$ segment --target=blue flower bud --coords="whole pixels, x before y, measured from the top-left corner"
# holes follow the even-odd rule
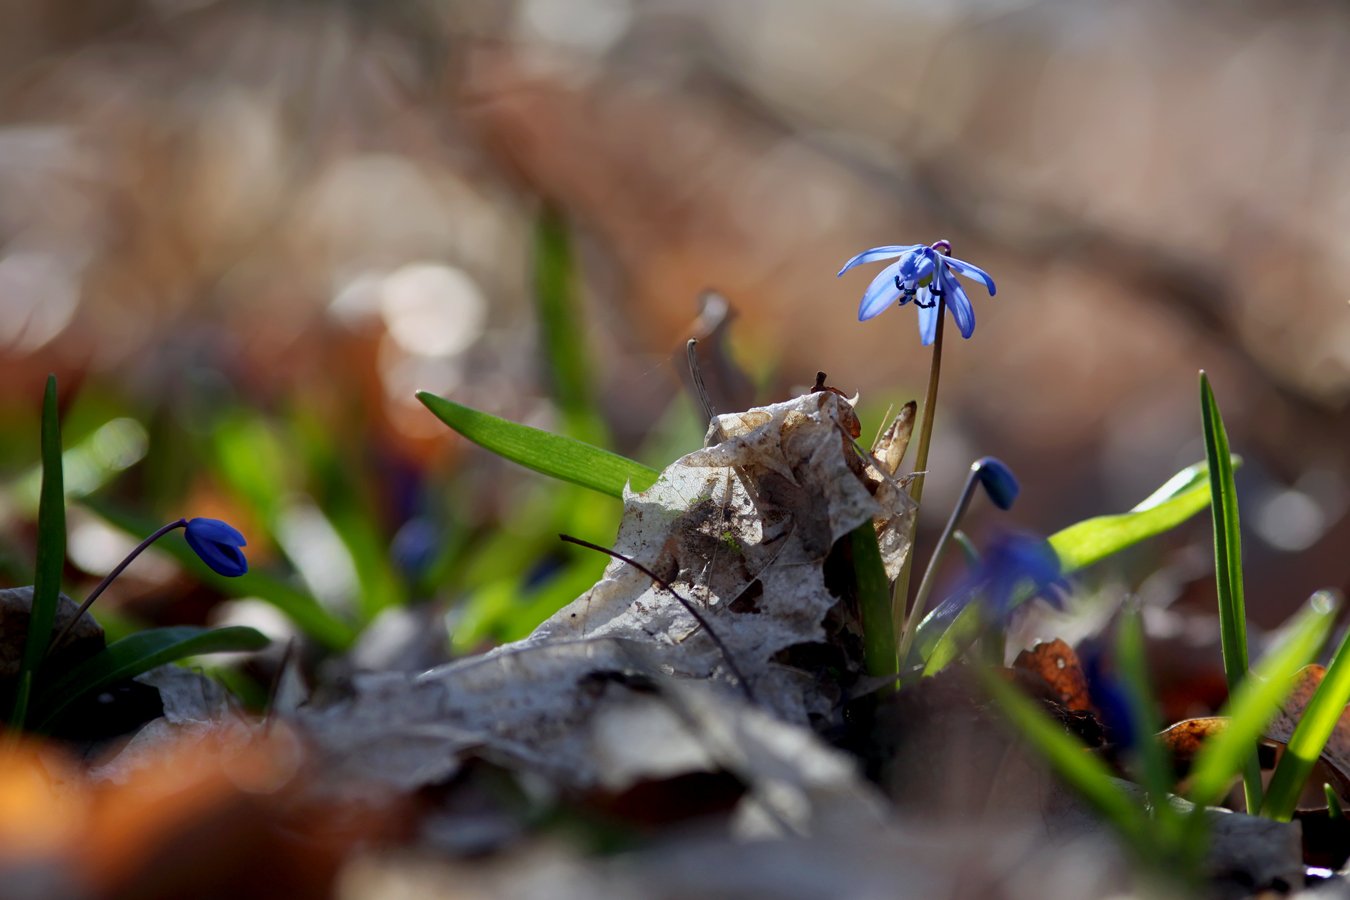
[[[1005,511],[1011,508],[1019,493],[1019,485],[1011,470],[999,459],[989,456],[977,461],[971,465],[992,502]]]
[[[246,540],[239,531],[223,521],[209,518],[193,518],[185,525],[185,538],[190,547],[206,565],[219,574],[229,577],[239,577],[248,571],[247,559],[239,548],[246,546]]]

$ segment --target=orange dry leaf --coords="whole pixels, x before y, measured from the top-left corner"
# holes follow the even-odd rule
[[[1057,699],[1065,708],[1075,711],[1087,711],[1091,709],[1087,681],[1075,651],[1061,639],[1057,638],[1051,641],[1038,643],[1034,648],[1020,652],[1014,663],[1014,668],[1033,673],[1041,677],[1054,693]]]

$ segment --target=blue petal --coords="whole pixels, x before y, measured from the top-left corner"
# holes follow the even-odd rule
[[[945,294],[945,302],[963,337],[969,339],[973,333],[975,325],[975,318],[972,304],[957,280],[944,267],[939,277],[942,281]]]
[[[869,249],[859,254],[848,261],[837,274],[837,277],[857,265],[881,259],[900,256],[923,245],[888,245]]]
[[[913,287],[926,280],[930,280],[935,271],[934,252],[929,248],[923,247],[917,252],[907,255],[899,261],[900,265],[899,275],[902,281],[906,286]]]
[[[861,301],[858,315],[859,321],[865,321],[882,313],[900,298],[902,292],[895,286],[895,279],[901,265],[897,261],[884,268],[870,284]]]
[[[186,526],[186,531],[202,540],[217,542],[238,546],[248,546],[242,533],[227,523],[218,519],[198,517],[189,520]]]
[[[952,257],[943,257],[946,264],[965,277],[981,282],[987,289],[990,296],[994,296],[996,292],[996,286],[992,278],[980,268],[968,263]]]
[[[918,310],[919,328],[922,346],[929,346],[935,341],[938,318],[941,312],[941,305],[935,305],[927,307],[922,307]],[[920,288],[919,296],[926,304],[932,300],[931,294],[927,288]]]

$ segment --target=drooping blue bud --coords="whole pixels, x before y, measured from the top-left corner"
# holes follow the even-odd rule
[[[987,456],[972,464],[972,469],[977,475],[992,502],[1004,511],[1010,509],[1018,496],[1020,489],[1018,482],[1010,469],[1003,462],[992,456]]]
[[[240,548],[246,545],[246,540],[239,531],[223,521],[209,518],[192,518],[185,525],[185,538],[190,547],[206,565],[219,574],[228,577],[238,577],[248,572],[248,563]]]

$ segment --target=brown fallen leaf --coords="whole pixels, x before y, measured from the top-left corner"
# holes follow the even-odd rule
[[[1186,719],[1176,723],[1160,733],[1159,740],[1172,757],[1174,761],[1188,766],[1206,740],[1226,729],[1228,722],[1227,717],[1214,716]]]
[[[1087,711],[1091,709],[1087,681],[1075,651],[1060,638],[1045,642],[1040,642],[1030,649],[1021,651],[1014,662],[1014,668],[1036,674],[1051,688],[1057,701],[1069,710],[1078,711]]]

